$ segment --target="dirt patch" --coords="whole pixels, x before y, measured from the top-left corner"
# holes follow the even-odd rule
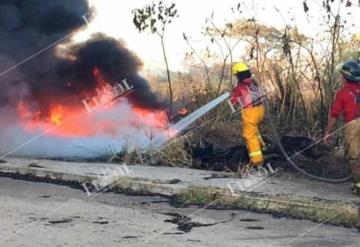
[[[249,218],[243,218],[245,219],[240,219],[240,221],[245,222],[258,222],[261,220]]]
[[[177,229],[185,233],[187,233],[191,231],[193,227],[204,227],[216,225],[218,223],[214,223],[206,224],[197,222],[193,222],[190,217],[176,213],[164,213],[164,215],[170,216],[174,218],[166,220],[164,221],[166,222],[176,224],[178,225]]]
[[[32,163],[28,165],[28,167],[35,168],[46,168],[42,166],[41,166],[36,163]]]
[[[159,204],[164,203],[169,203],[169,200],[153,200],[151,201],[146,202],[142,202],[139,204],[144,205]]]
[[[232,214],[230,219],[224,221],[212,223],[205,223],[195,222],[189,217],[185,215],[182,215],[178,213],[173,213],[169,212],[171,213],[164,213],[164,215],[170,216],[173,218],[164,221],[167,222],[172,223],[178,225],[177,229],[181,231],[180,233],[167,233],[170,234],[181,234],[190,232],[194,227],[205,227],[212,226],[223,223],[227,223],[234,219],[235,215],[233,214]]]
[[[280,140],[280,144],[284,147],[285,154],[273,138],[267,137],[263,137],[267,147],[263,151],[266,162],[271,162],[273,168],[283,168],[289,171],[293,171],[293,168],[289,166],[286,155],[290,157],[296,165],[310,174],[326,178],[338,179],[347,177],[349,173],[349,167],[345,159],[336,156],[334,151],[328,146],[322,143],[317,143],[312,139],[301,136],[283,136]],[[203,139],[193,142],[186,146],[187,151],[191,154],[193,161],[192,167],[199,169],[228,172],[236,172],[249,162],[248,152],[246,146],[240,143],[236,145],[218,145],[219,140]],[[229,176],[226,174],[220,176],[217,174],[203,179],[224,178]]]
[[[47,222],[54,225],[58,224],[62,224],[71,223],[73,220],[69,218],[63,218],[65,219],[57,220],[51,220]]]
[[[93,221],[95,222],[91,222],[95,224],[106,225],[104,224],[109,224],[109,222],[107,221]]]
[[[125,239],[134,239],[139,237],[137,236],[125,236],[121,238]]]
[[[166,183],[169,184],[177,184],[181,182],[181,180],[179,179],[170,179],[172,180],[167,180]]]
[[[212,173],[214,174],[211,174],[211,176],[207,177],[202,178],[205,180],[215,179],[230,178],[234,178],[235,176],[235,174],[233,173]]]
[[[39,197],[43,198],[50,198],[52,196],[48,195],[43,195]]]

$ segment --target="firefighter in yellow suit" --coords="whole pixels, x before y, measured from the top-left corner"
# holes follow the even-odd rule
[[[238,81],[237,85],[234,89],[232,94],[230,100],[233,105],[239,105],[241,109],[241,115],[243,126],[242,135],[245,141],[248,151],[251,163],[251,165],[256,167],[264,165],[264,157],[262,151],[262,149],[265,145],[259,130],[259,126],[263,121],[265,113],[265,109],[262,100],[264,95],[261,91],[257,82],[252,77],[249,67],[243,63],[236,63],[232,68],[232,72],[236,77]]]

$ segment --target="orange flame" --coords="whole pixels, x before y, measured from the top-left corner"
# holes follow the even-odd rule
[[[34,111],[27,105],[22,101],[20,101],[17,106],[17,110],[20,120],[21,125],[27,132],[44,131],[51,129],[51,131],[46,133],[48,135],[52,135],[62,137],[87,137],[94,136],[98,134],[105,134],[115,136],[120,128],[124,125],[123,120],[107,119],[94,116],[98,113],[92,114],[88,113],[84,105],[80,104],[76,106],[57,104],[50,105],[47,112]],[[152,110],[137,106],[132,108],[131,121],[137,121],[131,125],[134,127],[151,127],[164,129],[168,127],[168,117],[166,111],[160,110]],[[100,69],[95,67],[92,72],[96,80],[99,87],[106,85],[107,83]],[[110,116],[118,105],[114,103],[115,104],[108,104],[99,110],[103,112],[108,112]],[[71,87],[71,81],[67,84]],[[126,121],[128,125],[130,120]]]
[[[61,105],[56,105],[55,107],[51,108],[50,113],[50,118],[51,122],[55,124],[55,125],[59,125],[63,121],[63,117],[64,115],[63,110]]]
[[[137,107],[132,108],[137,115],[145,120],[145,122],[144,122],[146,126],[161,128],[166,128],[168,124],[168,117],[166,111],[158,110],[153,111],[148,109]]]
[[[104,134],[115,137],[117,132],[124,125],[119,119],[119,121],[112,119],[102,119],[96,118],[95,114],[89,114],[83,107],[73,107],[62,105],[56,105],[50,106],[49,112],[47,116],[40,116],[40,112],[33,112],[27,107],[25,103],[21,101],[18,104],[17,110],[21,121],[20,122],[23,127],[27,132],[44,131],[51,129],[52,131],[46,134],[61,137],[90,137],[99,134]],[[138,107],[132,108],[134,114],[133,119],[138,122],[132,124],[133,127],[150,127],[164,129],[168,127],[168,119],[165,111],[155,111]],[[110,107],[104,108],[100,111],[112,113],[110,112],[114,109],[115,105],[111,105]]]
[[[181,108],[178,112],[179,115],[183,116],[188,114],[188,110],[185,108]]]

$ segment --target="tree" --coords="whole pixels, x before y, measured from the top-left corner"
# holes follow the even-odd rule
[[[133,22],[137,29],[141,32],[147,30],[154,34],[158,35],[160,39],[162,48],[163,56],[166,67],[169,91],[169,115],[172,116],[173,108],[173,93],[171,80],[170,73],[166,51],[165,46],[165,34],[166,26],[171,23],[174,18],[178,17],[175,3],[168,5],[164,4],[161,0],[157,4],[153,3],[142,8],[133,10]]]

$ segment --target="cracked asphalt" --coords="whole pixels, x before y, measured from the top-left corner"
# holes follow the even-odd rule
[[[197,246],[227,246],[292,246],[296,247],[321,246],[360,246],[360,234],[357,229],[323,225],[308,221],[274,217],[267,214],[261,214],[239,210],[219,210],[201,209],[197,207],[175,208],[169,205],[168,199],[155,196],[129,196],[111,193],[100,194],[91,200],[88,199],[85,192],[67,187],[58,185],[30,182],[5,178],[0,178],[0,246],[131,246],[154,246],[158,247]],[[310,231],[300,237],[305,231]]]

